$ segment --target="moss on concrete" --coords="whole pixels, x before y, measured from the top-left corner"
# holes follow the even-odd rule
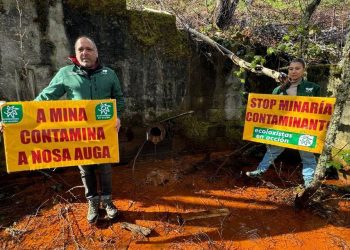
[[[129,19],[129,30],[131,35],[146,49],[154,46],[158,48],[160,52],[168,56],[177,58],[189,55],[189,49],[185,34],[179,32],[176,26],[176,21],[175,16],[163,13],[158,13],[147,11],[142,11],[130,10],[126,13]]]
[[[208,138],[208,134],[207,132],[210,125],[210,123],[208,122],[198,120],[197,117],[193,116],[188,116],[177,120],[178,127],[179,127],[182,134],[189,139],[194,141],[195,142],[201,143],[205,142]]]
[[[177,126],[180,129],[180,133],[195,144],[200,144],[204,147],[216,147],[215,143],[217,138],[221,138],[227,141],[227,146],[231,142],[237,141],[241,141],[242,135],[242,128],[239,121],[233,120],[228,121],[222,120],[215,123],[200,120],[195,116],[187,116],[176,120]],[[221,128],[216,131],[222,135],[222,128],[225,128],[224,136],[220,135],[215,135],[215,130],[209,134],[209,129],[214,127]]]
[[[330,68],[330,75],[334,77],[339,77],[340,79],[342,72],[342,68],[337,64],[335,65],[331,65]]]
[[[230,121],[225,121],[224,123],[226,126],[226,137],[230,139],[232,141],[241,141],[243,136],[243,126],[242,121],[238,120],[228,120]]]
[[[152,47],[156,48],[158,52],[172,58],[181,58],[189,55],[189,49],[186,34],[185,34],[177,29],[175,16],[164,13],[159,13],[150,11],[126,10],[126,0],[103,0],[97,1],[95,0],[87,2],[86,0],[66,0],[65,4],[71,9],[78,11],[80,13],[91,15],[118,16],[124,17],[128,20],[129,26],[129,32],[133,38],[140,43],[140,47],[146,50]]]
[[[86,12],[90,14],[111,15],[121,15],[126,13],[126,0],[101,0],[97,1],[75,0],[66,0],[66,4],[68,4],[71,8],[75,9],[79,9],[81,11]]]

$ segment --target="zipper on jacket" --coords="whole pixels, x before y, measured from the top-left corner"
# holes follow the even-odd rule
[[[86,77],[89,81],[90,95],[90,100],[93,100],[92,87],[91,77],[88,75],[86,75]]]
[[[93,100],[92,88],[92,84],[90,76],[89,78],[90,92],[90,100]]]

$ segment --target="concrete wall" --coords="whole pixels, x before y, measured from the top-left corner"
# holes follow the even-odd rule
[[[14,0],[1,0],[0,11],[0,37],[1,41],[0,58],[0,98],[8,100],[30,100],[48,84],[51,78],[60,67],[66,65],[68,55],[74,53],[72,45],[78,36],[84,34],[91,36],[96,40],[101,61],[116,71],[122,83],[127,103],[126,117],[138,113],[146,120],[151,120],[164,113],[182,109],[195,108],[191,103],[197,103],[197,99],[210,97],[210,101],[199,107],[202,113],[209,109],[224,109],[226,119],[238,118],[237,112],[231,108],[238,105],[237,90],[240,86],[233,87],[235,81],[227,70],[225,76],[219,66],[217,71],[206,57],[199,54],[191,46],[186,34],[177,30],[174,17],[167,14],[126,10],[124,1],[89,1],[89,8],[84,1],[20,1],[21,17]],[[189,90],[194,86],[206,89],[198,93]],[[25,78],[20,74],[24,67],[26,71]],[[18,33],[24,34],[20,40]],[[24,44],[21,50],[19,41]],[[209,94],[207,86],[212,89]],[[215,55],[217,61],[221,60]]]
[[[208,122],[202,129],[205,135],[216,136],[212,132],[218,127],[227,129],[232,126],[233,132],[241,129],[239,124],[227,125],[227,121],[240,121],[244,109],[241,92],[243,88],[242,83],[232,74],[237,69],[231,62],[204,44],[196,44],[183,32],[176,29],[175,17],[167,14],[148,11],[127,10],[125,0],[113,1],[108,0],[87,2],[80,0],[65,0],[45,1],[33,0],[19,1],[20,7],[14,0],[0,0],[0,98],[9,101],[33,99],[48,83],[59,68],[67,64],[67,56],[74,53],[73,44],[77,36],[85,34],[94,38],[99,49],[100,61],[116,71],[121,81],[126,100],[127,108],[123,117],[124,125],[132,127],[156,121],[164,114],[175,114],[189,110],[194,110],[196,119]],[[341,127],[336,140],[336,147],[343,147],[350,140],[350,105],[347,105],[343,115]],[[336,86],[328,85],[329,68],[309,71],[309,79],[321,84],[323,95],[331,94]],[[275,88],[274,84],[266,84],[266,79],[261,77],[253,84],[258,85],[260,80],[266,88]],[[145,138],[139,138],[138,144]]]
[[[121,81],[126,101],[126,111],[123,115],[123,125],[133,129],[134,144],[138,146],[144,139],[146,129],[139,131],[135,126],[144,127],[143,124],[158,121],[159,117],[169,114],[176,114],[189,110],[195,110],[195,118],[209,123],[204,128],[204,136],[208,135],[206,128],[223,122],[240,120],[243,108],[240,92],[242,84],[232,76],[233,65],[212,49],[193,43],[186,32],[180,31],[176,28],[175,17],[168,14],[149,11],[127,10],[125,0],[113,1],[109,0],[95,1],[66,0],[41,1],[37,0],[18,1],[20,5],[14,0],[0,0],[0,98],[8,101],[31,100],[46,86],[59,68],[67,64],[67,56],[74,53],[73,44],[78,36],[87,35],[93,37],[98,47],[101,62],[115,70]]]

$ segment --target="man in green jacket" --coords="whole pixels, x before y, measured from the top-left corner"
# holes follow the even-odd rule
[[[119,80],[115,72],[111,69],[101,65],[98,59],[98,51],[95,42],[90,38],[86,36],[81,36],[76,40],[75,47],[75,57],[69,57],[74,64],[61,68],[48,85],[34,100],[57,100],[66,94],[67,100],[86,100],[107,99],[112,98],[117,100],[117,109],[118,117],[116,123],[116,127],[119,131],[121,124],[119,117],[124,108],[124,101]],[[100,198],[97,189],[97,183],[95,170],[100,170],[100,191],[102,206],[106,211],[107,216],[111,219],[117,218],[118,212],[111,199],[112,187],[112,175],[111,164],[98,164],[100,165],[79,166],[81,176],[89,206],[88,210],[87,217],[89,223],[95,223],[98,218],[98,211],[100,203]]]
[[[303,59],[298,58],[291,61],[288,68],[288,76],[284,77],[286,78],[280,80],[284,83],[273,90],[273,94],[283,95],[300,96],[320,96],[320,87],[318,84],[304,80],[303,78],[305,70],[305,63]],[[274,161],[286,148],[271,145],[267,145],[267,150],[262,160],[259,164],[256,170],[252,171],[246,172],[246,175],[250,177],[259,177],[263,175],[268,169],[270,165],[274,163]],[[304,181],[304,186],[306,187],[310,186],[313,179],[316,166],[316,160],[314,154],[310,152],[299,150],[299,152],[302,162],[303,166],[302,173]]]

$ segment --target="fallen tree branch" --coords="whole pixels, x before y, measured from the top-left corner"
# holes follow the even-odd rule
[[[320,180],[324,177],[327,163],[330,157],[331,153],[337,133],[339,129],[341,118],[347,101],[349,96],[350,72],[350,31],[347,36],[346,43],[343,50],[343,58],[341,62],[339,62],[339,67],[342,71],[339,83],[334,94],[337,98],[334,107],[332,118],[327,131],[325,143],[322,153],[319,158],[315,171],[314,179],[310,187],[305,190],[302,195],[295,198],[295,204],[297,208],[306,208],[310,202],[312,197],[317,190],[320,186]]]
[[[273,70],[272,70],[261,65],[258,65],[254,66],[250,63],[240,58],[234,54],[234,53],[205,35],[189,27],[188,25],[184,24],[185,27],[188,32],[198,38],[210,45],[218,50],[225,56],[226,56],[231,59],[233,63],[249,71],[257,74],[261,74],[265,75],[274,79],[278,82],[281,75],[281,73],[277,71]]]
[[[190,221],[200,219],[211,218],[215,217],[228,216],[230,213],[229,209],[225,208],[221,208],[223,209],[217,209],[209,210],[198,212],[189,213],[180,215],[178,219],[179,220],[181,221],[181,224],[185,223],[186,221]]]

